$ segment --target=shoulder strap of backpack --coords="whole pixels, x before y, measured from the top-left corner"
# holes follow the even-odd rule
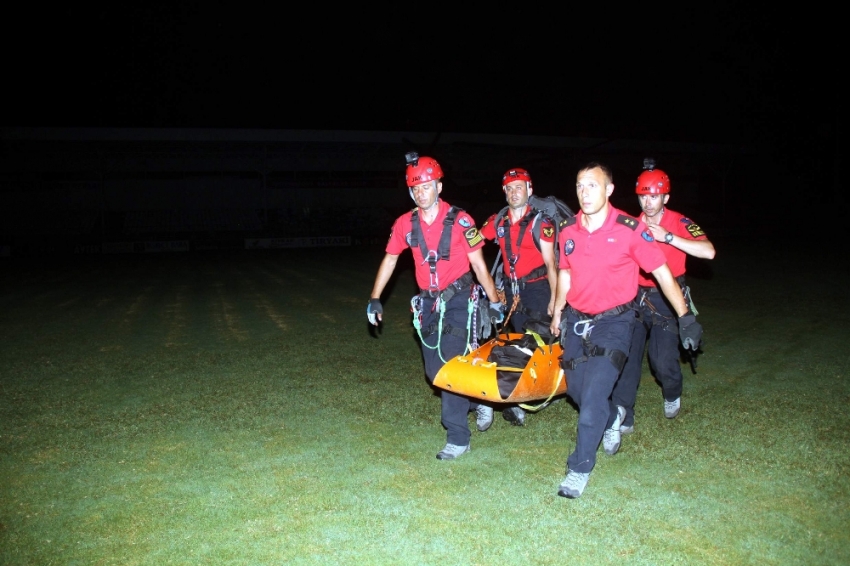
[[[534,217],[532,223],[532,233],[533,241],[538,251],[541,251],[540,241],[541,233],[541,226],[545,218],[548,218],[548,215],[544,215],[542,211],[537,211],[537,213]]]

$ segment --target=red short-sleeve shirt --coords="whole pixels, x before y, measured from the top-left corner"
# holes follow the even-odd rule
[[[476,227],[473,218],[462,210],[457,216],[452,231],[449,259],[436,261],[437,287],[442,290],[470,270],[468,254],[483,247],[485,241]],[[385,251],[390,254],[398,255],[406,248],[411,248],[414,260],[417,284],[422,289],[428,289],[430,285],[430,267],[418,246],[414,247],[410,246],[412,227],[412,209],[395,220]],[[430,225],[420,219],[420,224],[427,250],[438,251],[444,220],[451,206],[441,199],[437,216]]]
[[[519,247],[516,246],[521,229],[521,222],[512,224],[509,217],[496,224],[497,215],[493,214],[481,227],[481,235],[488,240],[495,240],[500,247],[503,261],[503,268],[506,275],[510,275],[510,268],[505,239],[509,236],[511,245],[511,253],[518,256],[515,271],[516,277],[521,278],[527,275],[532,271],[545,264],[541,253],[536,247],[532,233],[533,224],[529,221]],[[547,218],[541,218],[540,241],[554,242],[555,236],[555,228]]]
[[[692,240],[703,240],[707,239],[705,232],[693,221],[679,213],[665,208],[659,225],[676,236]],[[668,265],[674,277],[684,275],[686,271],[686,262],[687,254],[673,245],[669,245],[660,241],[656,241],[665,256]],[[642,269],[639,273],[639,285],[655,287],[657,284],[653,276]],[[645,215],[641,214],[640,220],[645,220]]]
[[[639,267],[650,273],[665,263],[664,255],[656,244],[644,223],[611,206],[604,224],[592,233],[582,226],[584,212],[580,212],[563,227],[559,235],[560,269],[569,269],[571,285],[567,295],[567,302],[578,311],[589,314],[596,314],[628,302],[636,297],[638,286],[638,273]]]

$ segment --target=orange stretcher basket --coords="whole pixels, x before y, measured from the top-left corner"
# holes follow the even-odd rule
[[[565,373],[561,371],[559,360],[562,350],[558,342],[548,345],[536,336],[538,346],[524,367],[519,368],[499,366],[494,362],[487,361],[493,348],[508,341],[522,338],[523,334],[506,333],[499,335],[468,354],[451,358],[440,370],[434,380],[434,385],[443,389],[474,398],[499,403],[521,403],[537,400],[547,400],[557,395],[566,393],[567,383]],[[522,372],[513,390],[506,398],[500,392],[498,372]]]

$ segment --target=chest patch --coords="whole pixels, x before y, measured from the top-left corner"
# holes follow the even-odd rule
[[[570,239],[569,239],[564,242],[564,246],[563,251],[564,255],[569,255],[573,252],[575,248],[575,244],[574,240]]]
[[[644,230],[641,234],[644,239],[649,242],[651,242],[655,241],[649,230]]]
[[[499,226],[497,230],[497,237],[500,238],[504,238],[505,231],[504,228],[505,227]]]
[[[407,242],[408,246],[411,246],[412,232],[408,232],[405,236],[406,244]]]

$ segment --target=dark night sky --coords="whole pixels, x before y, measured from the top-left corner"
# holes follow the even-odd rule
[[[697,141],[758,141],[792,133],[817,136],[831,126],[838,93],[830,92],[814,100],[810,93],[816,81],[811,72],[818,37],[802,25],[800,14],[751,8],[690,8],[688,14],[656,13],[643,5],[626,14],[620,8],[604,7],[605,16],[574,13],[505,14],[477,13],[464,16],[419,5],[410,10],[370,14],[323,4],[313,10],[302,5],[265,13],[234,5],[230,9],[180,3],[180,7],[154,8],[143,5],[95,8],[67,8],[24,15],[3,40],[11,57],[6,71],[12,99],[2,126],[183,127],[407,130],[533,134]]]

